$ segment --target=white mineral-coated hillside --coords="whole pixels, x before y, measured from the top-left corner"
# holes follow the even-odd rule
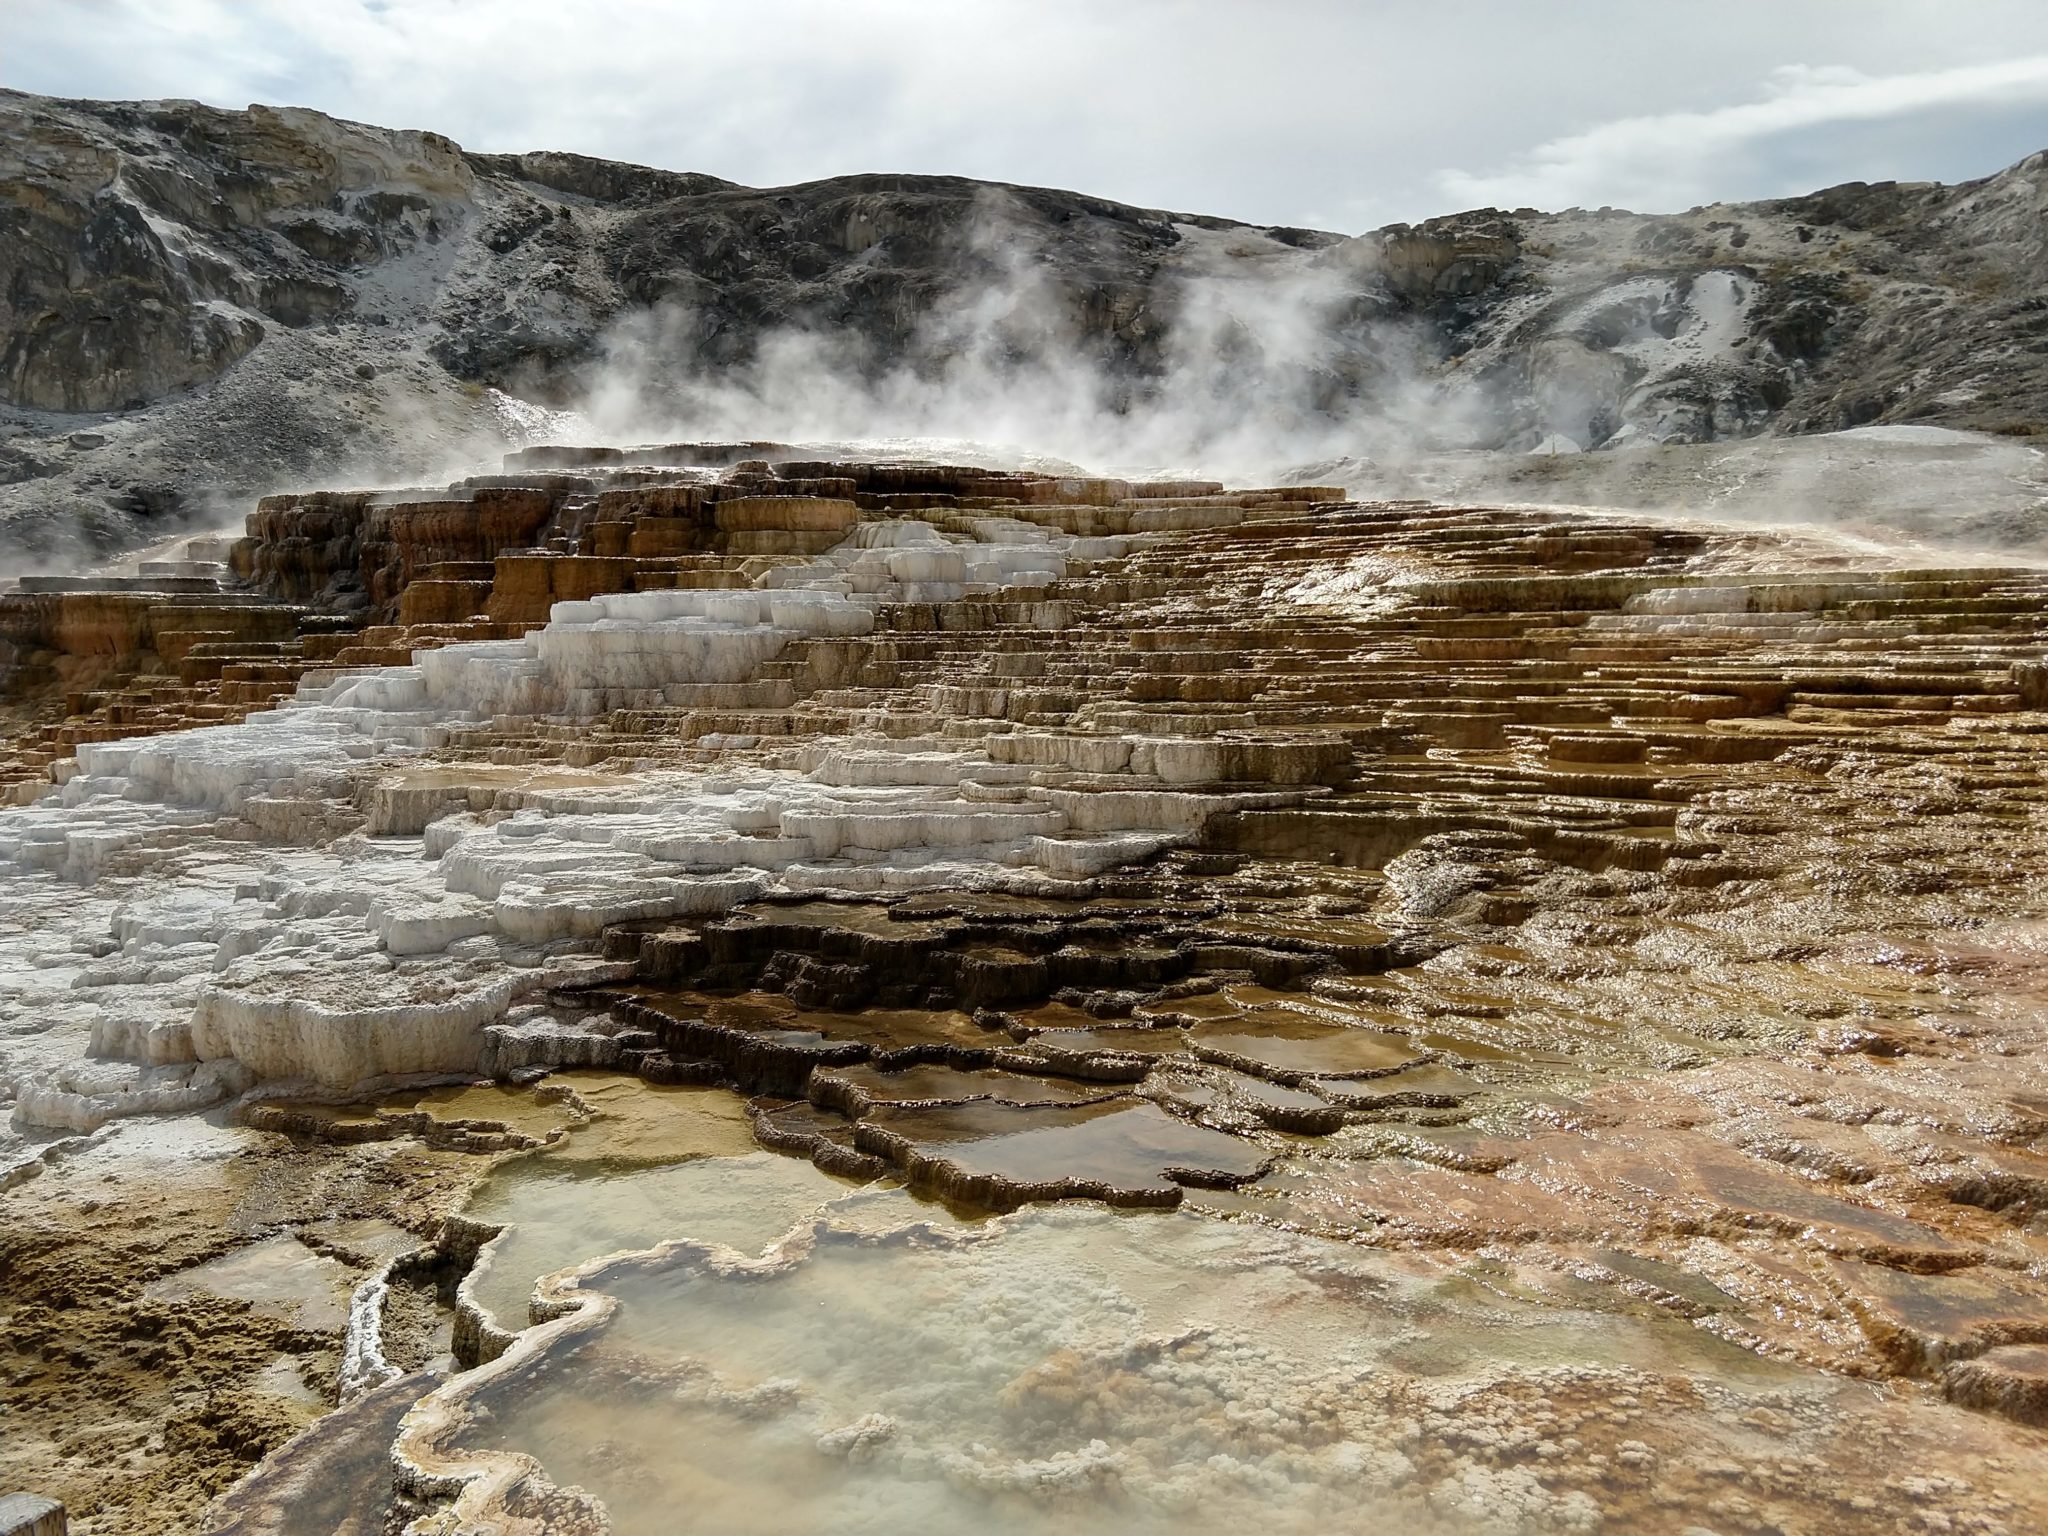
[[[573,718],[666,703],[691,687],[743,683],[799,637],[865,635],[880,602],[940,602],[1056,581],[1077,543],[1083,557],[1122,552],[1128,538],[1086,540],[993,518],[970,540],[910,519],[870,523],[816,561],[777,568],[761,590],[623,593],[555,605],[549,625],[519,641],[460,644],[417,654],[414,664],[308,683],[287,706],[233,725],[79,747],[75,776],[0,823],[0,885],[37,937],[1,987],[50,1013],[42,1047],[12,1085],[16,1126],[88,1130],[117,1116],[207,1105],[261,1080],[303,1080],[342,1090],[382,1076],[476,1070],[491,1027],[530,994],[603,967],[590,950],[607,924],[725,911],[766,894],[996,889],[1043,893],[1195,837],[1217,809],[1300,799],[1300,794],[1201,794],[1182,787],[1224,777],[1225,743],[1023,733],[975,743],[919,738],[815,741],[777,763],[621,775],[573,788],[494,790],[493,769],[404,767],[447,741],[451,729],[508,714]],[[392,767],[371,789],[369,832],[331,838],[322,804],[374,762]],[[282,846],[220,842],[221,817],[261,827]],[[1065,790],[1060,779],[1109,775],[1111,785]],[[115,893],[111,916],[103,900],[77,901],[77,888]]]

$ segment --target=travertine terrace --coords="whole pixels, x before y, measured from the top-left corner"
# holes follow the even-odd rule
[[[1903,566],[1822,536],[1533,509],[1348,502],[1337,488],[1231,489],[817,457],[757,443],[524,450],[498,474],[435,490],[269,497],[240,541],[212,540],[124,576],[31,582],[3,597],[13,808],[0,813],[0,978],[20,1308],[43,1244],[112,1197],[86,1187],[146,1117],[205,1115],[237,1151],[381,1189],[229,1220],[190,1263],[126,1255],[154,1296],[275,1297],[247,1278],[324,1263],[341,1315],[250,1349],[314,1373],[317,1400],[210,1440],[203,1494],[274,1449],[200,1524],[218,1530],[307,1530],[307,1487],[419,1531],[652,1529],[692,1502],[723,1529],[991,1527],[1326,1529],[1370,1516],[1448,1530],[2028,1531],[2048,1522],[2048,1154],[2044,1049],[2048,572]],[[139,1529],[192,1492],[147,1433],[122,1450],[154,1477],[101,1504],[98,1529]],[[90,1442],[46,1422],[8,1473],[88,1499]],[[43,1415],[81,1414],[93,1363],[19,1352],[9,1366]]]

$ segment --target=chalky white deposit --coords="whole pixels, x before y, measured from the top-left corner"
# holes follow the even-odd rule
[[[37,907],[40,966],[5,981],[6,1007],[47,1009],[51,1049],[22,1051],[9,1066],[16,1127],[89,1129],[117,1116],[207,1105],[261,1080],[306,1080],[340,1090],[388,1076],[475,1070],[490,1026],[522,998],[603,966],[590,952],[605,925],[722,912],[767,894],[979,889],[1051,890],[1192,839],[1217,809],[1299,797],[1190,792],[1239,768],[1230,743],[1023,732],[970,745],[944,738],[815,740],[773,762],[616,775],[571,788],[499,789],[490,769],[408,767],[467,729],[515,716],[574,719],[674,702],[707,685],[744,684],[797,638],[865,635],[881,602],[947,601],[1058,580],[1075,544],[1089,555],[1119,552],[1129,539],[1085,539],[993,518],[970,540],[910,519],[865,524],[823,557],[770,569],[758,589],[630,592],[555,604],[549,624],[521,640],[460,644],[417,653],[412,664],[308,681],[287,705],[236,724],[78,747],[75,773],[33,805],[0,814],[0,889]],[[369,811],[368,831],[331,836],[333,811],[350,800]]]

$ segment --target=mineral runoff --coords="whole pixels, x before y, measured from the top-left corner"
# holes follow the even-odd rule
[[[1018,1274],[1110,1250],[1046,1210],[1129,1210],[1195,1267],[1257,1234],[1410,1267],[1340,1281],[1396,1296],[1425,1266],[1536,1316],[1613,1308],[1714,1346],[1625,1438],[1532,1429],[1528,1464],[1562,1530],[1582,1506],[1662,1519],[1640,1467],[1707,1526],[1734,1465],[1751,1514],[1889,1530],[1883,1466],[1918,1459],[1953,1480],[1894,1495],[2012,1532],[2048,1519],[2028,1464],[2048,1402],[2043,928],[2046,573],[2026,567],[1915,565],[1825,533],[1548,509],[1352,502],[1335,489],[1071,478],[929,463],[819,460],[771,443],[527,449],[496,475],[421,491],[268,497],[239,540],[210,539],[120,577],[27,580],[0,601],[8,667],[0,919],[68,977],[33,993],[42,1029],[10,1040],[15,1159],[133,1118],[220,1109],[256,1132],[343,1145],[419,1141],[486,1167],[545,1152],[546,1135],[424,1104],[421,1086],[610,1079],[724,1097],[759,1148],[947,1220],[1015,1222]],[[734,1283],[715,1263],[674,1280],[610,1270],[544,1284],[527,1319],[463,1302],[458,1377],[400,1437],[400,1485],[479,1519],[503,1517],[520,1484],[476,1424],[549,1349],[543,1324],[607,1329],[593,1361],[644,1389],[651,1360],[609,1308]],[[1892,1408],[1772,1406],[1814,1466],[1777,1468],[1761,1445],[1702,1430],[1741,1361],[1893,1386]],[[822,1284],[848,1257],[829,1245],[775,1261]],[[957,1232],[914,1262],[972,1270],[981,1251]],[[459,1223],[421,1239],[460,1268],[479,1241]],[[1432,1372],[1409,1340],[1386,1357],[1417,1382]],[[1469,1476],[1405,1451],[1414,1478]],[[630,1489],[591,1496],[632,1526]],[[1350,1274],[1289,1250],[1290,1273]]]

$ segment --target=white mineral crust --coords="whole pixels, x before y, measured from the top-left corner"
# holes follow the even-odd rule
[[[827,555],[771,569],[760,588],[614,594],[554,605],[548,625],[521,640],[459,644],[415,654],[413,663],[305,683],[294,700],[238,724],[78,747],[76,771],[32,805],[0,812],[0,888],[35,909],[44,952],[89,963],[0,977],[0,1009],[46,1011],[45,1047],[13,1051],[0,1073],[17,1127],[89,1129],[116,1117],[217,1103],[259,1078],[346,1088],[386,1076],[475,1071],[492,1027],[522,998],[599,967],[593,944],[606,924],[719,913],[768,894],[900,893],[933,888],[1050,891],[1194,838],[1215,811],[1277,798],[1188,791],[1231,767],[1219,743],[1022,731],[971,745],[949,738],[816,740],[783,753],[783,763],[593,775],[587,787],[491,790],[491,772],[438,761],[408,782],[407,767],[464,730],[517,718],[565,721],[668,702],[676,689],[747,682],[797,638],[865,635],[881,601],[937,601],[1054,581],[1065,571],[1064,535],[995,518],[971,541],[912,520],[865,524]],[[332,837],[329,816],[345,800],[369,810],[371,832]]]

